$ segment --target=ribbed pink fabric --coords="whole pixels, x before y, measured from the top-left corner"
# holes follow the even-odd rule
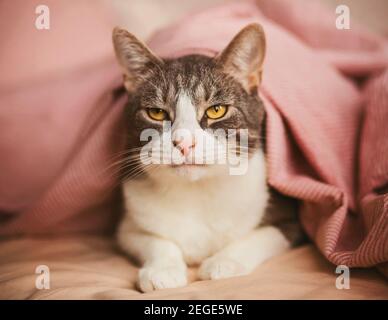
[[[353,256],[353,263],[356,265],[373,265],[387,260],[388,254],[388,138],[388,68],[387,70],[370,81],[364,91],[364,94],[366,106],[361,138],[360,161],[359,191],[360,211],[364,218],[365,231],[368,235],[358,249],[358,253]],[[388,263],[378,265],[388,278]]]
[[[0,148],[2,156],[0,162],[2,169],[0,175],[0,201],[4,222],[0,224],[0,234],[5,235],[42,232],[79,231],[113,228],[112,219],[117,206],[112,206],[112,198],[118,199],[113,190],[119,185],[110,167],[115,157],[123,148],[122,111],[125,97],[115,98],[114,90],[121,86],[118,67],[112,62],[95,65],[89,72],[74,73],[54,81],[30,86],[29,90],[24,90],[22,96],[19,91],[3,94],[0,100],[0,106],[14,106],[9,112],[1,112],[0,120],[7,120],[1,127],[1,137]],[[77,217],[73,224],[69,225],[75,214]],[[33,106],[33,110],[21,110]]]
[[[116,200],[118,182],[111,171],[107,170],[113,160],[114,155],[121,151],[123,139],[121,115],[124,99],[115,97],[114,91],[122,85],[121,72],[114,59],[110,35],[115,24],[111,14],[102,3],[86,0],[69,3],[65,1],[48,0],[43,3],[50,8],[51,18],[51,30],[37,30],[34,25],[35,9],[42,2],[38,0],[15,0],[0,3],[0,20],[11,28],[0,28],[0,71],[0,235],[7,235],[85,231],[99,231],[113,229],[117,210]]]
[[[220,51],[241,28],[252,22],[260,22],[264,27],[267,37],[267,55],[261,92],[268,112],[268,124],[267,128],[269,183],[280,191],[301,200],[300,216],[305,229],[324,255],[333,263],[364,267],[377,265],[386,270],[388,257],[387,210],[388,199],[387,128],[388,118],[386,73],[375,77],[364,90],[359,89],[350,77],[357,76],[369,77],[383,71],[388,65],[386,41],[355,27],[353,22],[351,30],[336,30],[335,16],[313,3],[305,1],[260,0],[223,5],[194,14],[155,34],[149,43],[154,51],[163,56],[173,56],[195,51],[210,54]],[[0,235],[68,231],[102,231],[112,226],[114,188],[117,182],[112,179],[112,172],[101,174],[122,145],[121,124],[122,99],[114,100],[112,93],[121,77],[112,59],[105,64],[60,78],[32,85],[31,89],[1,93],[0,116],[0,209],[4,218],[0,225]],[[29,105],[35,107],[29,116],[24,112],[20,118],[14,111]]]

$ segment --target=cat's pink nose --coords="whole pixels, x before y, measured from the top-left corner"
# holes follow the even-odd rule
[[[187,140],[181,139],[183,140],[175,140],[173,141],[173,145],[180,151],[183,156],[187,156],[194,147],[195,147],[196,143],[195,139],[193,140]]]

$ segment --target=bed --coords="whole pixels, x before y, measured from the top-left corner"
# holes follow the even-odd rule
[[[45,237],[23,238],[4,241],[0,243],[0,299],[153,299],[388,299],[388,286],[382,275],[374,269],[351,269],[350,274],[350,289],[337,289],[335,267],[324,259],[312,245],[306,245],[293,249],[262,264],[251,275],[215,281],[196,281],[195,268],[189,269],[190,283],[186,288],[166,289],[144,294],[136,289],[137,266],[118,250],[111,237],[74,235],[63,237]],[[35,282],[38,276],[35,271],[39,265],[46,265],[50,272],[50,289],[36,289]]]

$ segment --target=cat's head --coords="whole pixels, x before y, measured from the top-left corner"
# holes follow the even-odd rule
[[[224,50],[215,57],[209,57],[201,55],[189,55],[174,59],[163,59],[156,56],[140,41],[127,31],[115,28],[113,32],[113,41],[116,55],[124,74],[124,85],[129,95],[126,116],[128,139],[128,151],[124,168],[129,178],[147,175],[152,178],[171,177],[193,180],[221,174],[233,174],[232,168],[239,167],[238,161],[246,160],[261,146],[262,128],[264,121],[264,109],[257,90],[260,83],[265,52],[265,39],[262,27],[257,24],[250,24],[238,33]],[[247,168],[241,168],[235,172],[245,173]]]

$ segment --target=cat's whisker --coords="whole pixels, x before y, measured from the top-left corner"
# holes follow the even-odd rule
[[[132,157],[130,156],[122,159],[104,169],[102,173],[106,173],[107,171],[111,174],[110,175],[114,176],[118,175],[121,171],[127,168],[132,166],[137,163],[142,162],[142,160],[145,160],[145,157],[141,157],[138,155]]]
[[[133,149],[128,149],[122,150],[119,152],[118,152],[111,156],[109,160],[107,161],[110,162],[118,158],[119,158],[123,157],[132,152],[136,152],[138,150],[134,150],[136,149],[140,150],[142,148],[131,148]]]
[[[151,164],[143,165],[145,164],[139,164],[127,172],[125,174],[124,180],[133,179],[134,179],[143,173],[148,171],[149,170],[153,167],[158,167],[157,165]]]
[[[147,167],[144,167],[143,170],[139,170],[137,173],[133,173],[130,178],[133,179],[135,179],[143,173],[147,172],[147,170],[151,170]]]
[[[127,171],[123,171],[121,176],[123,176],[124,181],[127,180],[136,173],[143,170],[144,167],[143,164],[140,164],[136,166]]]
[[[129,158],[131,157],[126,157],[124,158],[119,160],[114,162],[114,163],[109,164],[104,170],[105,171],[103,172],[108,171],[117,167],[121,167],[121,165],[129,163],[134,162],[139,159],[139,157]]]

